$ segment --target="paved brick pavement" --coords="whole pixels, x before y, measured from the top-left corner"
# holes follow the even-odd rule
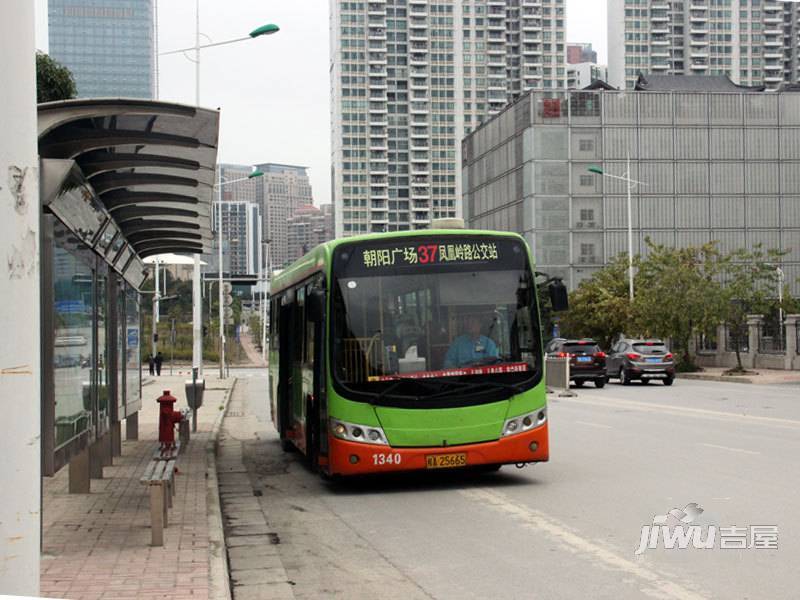
[[[138,482],[150,458],[157,439],[157,407],[155,399],[163,389],[171,389],[180,400],[176,408],[185,407],[183,377],[160,377],[143,386],[144,405],[140,414],[139,441],[123,441],[122,456],[114,458],[114,465],[104,469],[104,479],[91,481],[91,494],[67,494],[67,467],[61,469],[55,477],[43,480],[43,542],[41,568],[41,596],[86,600],[170,599],[175,600],[216,599],[227,595],[227,571],[221,540],[221,525],[208,516],[219,518],[218,500],[211,439],[216,433],[233,379],[219,381],[207,371],[207,388],[204,406],[198,414],[198,429],[178,463],[174,504],[169,513],[169,527],[164,531],[164,547],[150,547],[149,491]]]

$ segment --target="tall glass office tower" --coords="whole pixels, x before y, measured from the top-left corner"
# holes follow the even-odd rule
[[[153,98],[155,89],[154,12],[153,0],[48,0],[49,55],[71,70],[75,78],[79,97],[112,97]]]

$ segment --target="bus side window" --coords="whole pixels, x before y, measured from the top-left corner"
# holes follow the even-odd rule
[[[309,363],[314,363],[314,345],[315,323],[310,318],[308,306],[304,312],[305,342],[304,362]],[[310,294],[313,288],[313,284],[308,284],[305,289],[307,294]]]
[[[305,289],[301,287],[296,290],[294,310],[294,330],[291,344],[293,347],[292,355],[293,361],[302,362],[304,357],[303,350],[305,334]]]
[[[280,303],[278,298],[271,300],[270,313],[270,325],[269,329],[270,343],[270,348],[275,351],[278,351],[280,347],[279,340],[279,323],[280,321],[278,317],[280,310]]]

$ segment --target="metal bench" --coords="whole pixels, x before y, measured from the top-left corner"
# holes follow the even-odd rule
[[[163,546],[163,530],[168,527],[168,509],[172,507],[175,493],[174,477],[178,456],[181,450],[181,443],[177,442],[175,447],[167,449],[157,448],[143,475],[140,479],[140,483],[149,487],[151,526],[151,546]]]

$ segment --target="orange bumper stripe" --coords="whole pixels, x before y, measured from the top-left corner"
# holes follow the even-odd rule
[[[526,432],[502,438],[495,441],[457,446],[416,448],[398,448],[344,441],[329,434],[329,474],[349,475],[418,470],[426,470],[426,457],[435,454],[447,454],[466,453],[466,467],[493,464],[511,464],[527,462],[543,462],[549,460],[549,449],[548,428],[546,424]],[[535,451],[530,449],[531,442],[535,442],[539,445]]]

